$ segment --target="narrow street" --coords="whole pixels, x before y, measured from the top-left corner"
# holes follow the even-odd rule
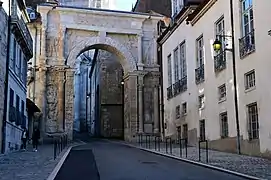
[[[158,180],[180,180],[184,179],[191,180],[218,180],[226,180],[230,179],[233,180],[244,179],[235,176],[197,166],[179,161],[156,155],[133,148],[126,146],[108,142],[106,141],[95,141],[84,145],[73,148],[54,180],[72,180],[76,179],[85,180]]]

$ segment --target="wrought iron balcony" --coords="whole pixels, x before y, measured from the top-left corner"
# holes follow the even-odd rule
[[[23,19],[18,17],[17,12],[17,10],[12,10],[11,17],[11,29],[22,49],[27,58],[28,59],[32,58],[33,54],[33,41],[31,35],[27,26]]]
[[[173,97],[173,89],[172,84],[171,86],[167,88],[167,99],[169,99]]]
[[[184,77],[176,82],[173,86],[173,93],[174,93],[173,95],[175,96],[187,90],[187,76]]]
[[[205,80],[204,73],[205,75],[204,70],[204,64],[202,64],[196,69],[195,70],[195,78],[196,84],[198,84],[204,81]]]
[[[255,41],[254,30],[252,30],[252,31],[243,37],[244,38],[239,39],[239,44],[240,54],[240,58],[243,58],[251,53],[255,51]]]
[[[226,68],[226,53],[227,52],[223,51],[221,52],[214,57],[214,68],[215,72],[218,72]]]

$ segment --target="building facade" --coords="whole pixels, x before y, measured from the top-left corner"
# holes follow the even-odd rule
[[[234,98],[233,56],[232,49],[235,49],[235,59],[237,86],[238,116],[239,120],[241,145],[241,153],[251,155],[270,156],[271,147],[270,142],[270,111],[269,107],[271,86],[267,83],[270,73],[269,50],[271,46],[271,40],[267,33],[270,28],[270,12],[271,2],[250,0],[233,1],[233,18],[235,47],[232,46],[231,35],[231,25],[230,2],[222,0],[209,0],[197,5],[187,5],[179,10],[174,21],[175,25],[168,28],[158,39],[162,53],[164,116],[166,136],[180,136],[188,139],[189,145],[197,145],[199,140],[208,140],[210,148],[225,151],[236,152],[237,127]],[[221,40],[222,48],[218,51],[214,51],[213,46],[215,39]]]
[[[33,48],[33,44],[32,39],[27,27],[26,23],[30,21],[27,13],[26,8],[24,1],[20,0],[15,0],[9,1],[7,0],[3,2],[3,6],[7,14],[9,14],[9,2],[11,6],[10,11],[11,22],[10,20],[10,37],[8,49],[9,49],[9,62],[8,83],[7,106],[7,118],[4,124],[3,133],[4,143],[2,144],[3,148],[6,152],[12,151],[20,149],[21,141],[21,136],[23,128],[26,128],[28,124],[27,112],[26,107],[26,98],[27,90],[26,86],[27,76],[27,63],[30,58],[32,58]]]
[[[2,120],[4,109],[4,97],[5,99],[4,92],[5,87],[4,85],[6,73],[6,69],[7,47],[7,28],[8,18],[6,13],[2,6],[3,5],[1,1],[0,4],[0,50],[1,48],[0,55],[0,116]],[[2,147],[2,133],[0,133],[0,147]],[[3,125],[3,121],[0,121],[0,129],[1,129]]]

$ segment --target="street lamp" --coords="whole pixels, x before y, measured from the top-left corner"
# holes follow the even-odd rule
[[[124,81],[122,79],[121,84],[122,85],[124,85]]]
[[[233,4],[233,0],[230,0],[230,12],[231,30],[231,36],[223,35],[218,35],[216,38],[216,39],[213,44],[213,47],[216,52],[220,51],[222,48],[222,42],[217,38],[220,37],[224,38],[226,37],[231,38],[232,44],[232,49],[225,49],[225,51],[229,51],[232,52],[232,60],[233,76],[234,100],[235,116],[236,122],[237,140],[237,153],[241,155],[241,151],[240,134],[239,115],[238,104],[237,91],[237,87],[236,69],[235,52],[235,48],[234,25],[234,21]]]

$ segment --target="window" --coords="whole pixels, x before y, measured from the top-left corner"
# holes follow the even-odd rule
[[[12,107],[14,103],[14,90],[10,88],[10,90],[9,94],[10,92],[9,97],[9,103],[10,107]]]
[[[205,100],[204,95],[200,95],[198,98],[199,104],[199,109],[205,108],[204,107],[204,102]]]
[[[197,48],[197,67],[200,67],[203,63],[204,65],[204,47],[203,36],[200,36],[197,40],[196,44],[197,42],[196,50]]]
[[[171,57],[171,53],[168,57],[168,86],[171,86],[172,84],[172,72]]]
[[[245,89],[247,90],[251,88],[255,87],[255,70],[253,70],[245,74]]]
[[[258,139],[259,137],[259,129],[258,116],[257,103],[254,103],[247,105],[248,115],[248,132],[249,138],[250,140],[254,139]]]
[[[227,99],[226,98],[226,84],[224,84],[219,87],[218,88],[219,97],[219,101]]]
[[[241,0],[242,23],[242,33],[243,37],[240,40],[240,54],[241,58],[244,57],[250,53],[255,50],[254,30],[254,22],[253,7],[252,0]]]
[[[200,140],[201,141],[205,141],[206,140],[205,133],[205,120],[204,119],[199,121],[200,127],[200,138],[199,136]]]
[[[25,114],[24,113],[25,109],[25,103],[22,99],[21,102],[21,113]]]
[[[176,16],[181,9],[183,8],[184,4],[183,0],[172,0],[172,16]]]
[[[225,32],[224,17],[221,17],[215,24],[215,31],[216,37],[222,44],[222,48],[217,52],[214,58],[215,62],[214,63],[215,67],[215,72],[221,71],[222,70],[226,68],[226,61],[225,44],[225,36],[224,38]]]
[[[196,55],[197,59],[196,60],[196,64],[197,68],[195,70],[195,76],[196,84],[198,84],[204,81],[204,47],[203,36],[200,36],[196,41]]]
[[[187,75],[187,71],[186,56],[186,46],[185,42],[184,42],[180,44],[180,75],[181,79],[185,78]]]
[[[174,57],[174,79],[175,77],[174,82],[178,82],[179,78],[179,65],[178,50],[180,49],[176,48],[173,53]]]
[[[221,130],[221,138],[225,138],[228,137],[228,125],[227,112],[224,112],[220,114],[220,118]]]
[[[176,107],[176,119],[180,118],[180,105],[179,105],[177,106]]]
[[[188,138],[188,125],[187,124],[183,124],[183,137],[181,138],[186,139]]]
[[[186,115],[187,113],[187,103],[185,101],[182,105],[182,115]]]

